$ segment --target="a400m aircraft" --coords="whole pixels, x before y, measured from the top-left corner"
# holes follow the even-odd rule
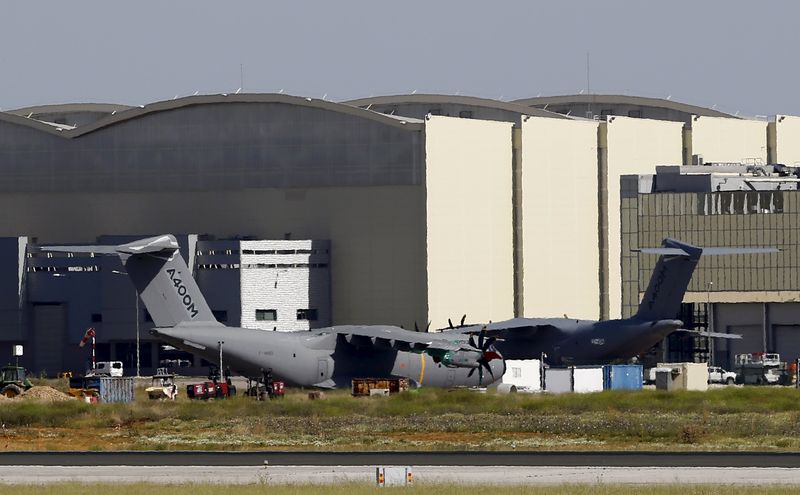
[[[538,359],[542,357],[551,365],[603,364],[630,360],[647,352],[667,336],[675,332],[688,332],[714,338],[738,339],[741,335],[706,332],[683,329],[683,322],[676,318],[693,273],[702,255],[718,255],[772,253],[778,252],[778,248],[738,248],[718,247],[702,248],[669,238],[664,240],[661,248],[642,248],[640,252],[660,255],[637,313],[632,318],[600,321],[563,318],[519,318],[482,325],[462,325],[444,330],[443,333],[458,333],[473,334],[479,332],[498,338],[496,346],[505,359]]]
[[[217,361],[221,347],[226,365],[248,377],[259,377],[269,368],[275,376],[295,385],[326,388],[349,387],[354,377],[407,377],[417,385],[452,387],[461,386],[488,385],[500,379],[505,371],[505,361],[493,346],[496,339],[479,335],[477,343],[473,335],[461,333],[419,333],[392,326],[336,326],[304,332],[277,332],[224,326],[215,319],[178,249],[178,243],[172,235],[161,235],[117,246],[52,246],[40,248],[45,251],[118,255],[155,324],[152,334],[175,347],[199,355],[212,362]]]

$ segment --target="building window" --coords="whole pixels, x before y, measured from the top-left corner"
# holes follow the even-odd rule
[[[602,109],[600,115],[603,116],[609,116],[614,115],[614,110],[612,109]]]
[[[473,118],[473,112],[471,111],[465,110],[459,112],[459,117],[461,118],[465,118],[469,119]]]
[[[429,110],[429,114],[433,116],[438,116],[442,115],[442,112],[441,108],[434,108]]]
[[[256,309],[255,311],[256,321],[277,321],[277,311],[274,309]]]
[[[100,313],[92,313],[91,316],[91,322],[96,323],[102,322],[102,314]]]
[[[220,322],[226,322],[228,321],[228,317],[227,312],[226,310],[212,310],[212,313],[216,320]]]
[[[316,321],[318,318],[318,314],[317,309],[297,309],[297,320],[301,320]]]
[[[640,110],[629,110],[628,113],[628,117],[635,118],[641,118],[642,116],[642,111]]]

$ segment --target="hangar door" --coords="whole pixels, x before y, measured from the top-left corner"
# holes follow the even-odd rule
[[[63,359],[66,331],[66,304],[33,304],[33,336],[32,341],[33,353],[34,373],[46,372],[50,376],[56,376],[63,369]]]
[[[731,325],[726,327],[726,333],[742,335],[742,339],[715,339],[715,364],[725,367],[730,370],[734,367],[736,353],[737,354],[760,352],[764,351],[763,346],[763,331],[761,325]]]
[[[773,325],[774,337],[774,351],[780,353],[782,361],[789,362],[793,362],[800,357],[800,325]]]

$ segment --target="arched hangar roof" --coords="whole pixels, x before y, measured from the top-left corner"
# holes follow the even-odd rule
[[[138,107],[129,107],[89,124],[70,129],[55,127],[46,123],[25,117],[18,114],[24,109],[19,109],[12,112],[0,112],[0,120],[33,128],[65,138],[75,138],[128,121],[156,113],[169,111],[193,106],[238,103],[277,103],[305,107],[311,107],[354,116],[375,121],[390,126],[412,130],[422,130],[423,122],[417,119],[386,115],[357,107],[323,100],[279,94],[218,94],[191,96],[170,100],[161,101]]]
[[[468,96],[454,95],[424,94],[407,94],[405,95],[388,95],[357,99],[343,102],[349,105],[364,108],[368,108],[372,106],[422,104],[428,104],[432,105],[443,104],[470,106],[513,113],[521,115],[556,118],[561,119],[570,118],[561,114],[529,106],[522,105],[516,102],[507,102],[491,99]]]
[[[110,114],[123,111],[134,107],[126,105],[103,103],[67,103],[63,104],[57,104],[41,105],[25,107],[7,111],[9,113],[20,116],[43,114],[70,113],[81,113],[85,112]]]
[[[666,99],[636,96],[591,94],[580,94],[576,95],[566,95],[528,98],[516,100],[512,103],[540,108],[549,105],[590,104],[626,105],[657,108],[675,111],[691,115],[734,118],[740,118],[735,116],[709,108],[688,104]]]

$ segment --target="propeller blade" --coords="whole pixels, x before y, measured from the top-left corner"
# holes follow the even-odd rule
[[[496,342],[497,338],[495,337],[490,337],[486,342],[484,347],[481,349],[484,351],[486,351]]]
[[[472,368],[468,374],[468,377],[471,377],[475,371],[476,368]]]
[[[492,370],[491,367],[488,362],[484,361],[481,361],[481,365],[487,369],[492,377],[492,378],[494,382],[494,375]]]
[[[486,331],[485,327],[484,327],[479,334],[478,344],[478,348],[482,350],[483,350],[483,346],[484,340],[486,333]]]
[[[450,318],[448,318],[448,320],[449,328],[452,329],[454,328],[452,322]]]
[[[425,331],[428,332],[431,324],[431,320],[430,322],[429,320],[426,326]]]
[[[460,326],[464,326],[466,317],[466,314],[464,314],[461,319],[460,322]]]
[[[474,338],[474,336],[470,334],[469,339],[469,344],[474,348],[478,348],[476,345]]]
[[[419,330],[416,320],[414,323],[414,330],[415,332],[419,332]]]

